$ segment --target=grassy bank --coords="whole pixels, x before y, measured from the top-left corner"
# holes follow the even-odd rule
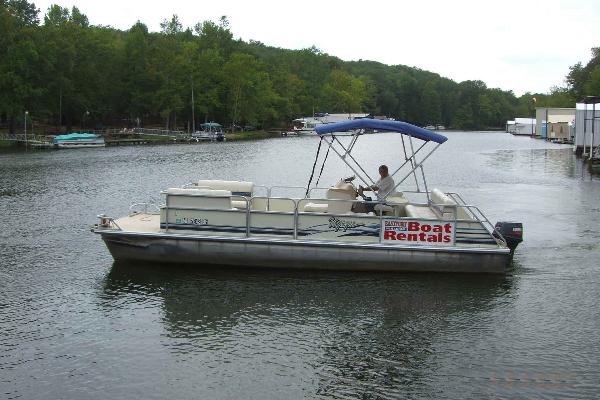
[[[263,139],[275,137],[279,137],[280,133],[275,132],[259,131],[243,131],[245,132],[227,133],[225,136],[228,141],[245,140],[250,140]]]
[[[4,140],[0,139],[0,148],[6,148],[17,147],[17,142],[15,141],[8,140]]]
[[[158,144],[163,143],[171,143],[174,141],[172,137],[168,136],[161,135],[147,134],[140,134],[132,137],[137,137],[142,138],[147,141],[150,142]]]

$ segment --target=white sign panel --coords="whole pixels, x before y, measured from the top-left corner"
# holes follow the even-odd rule
[[[382,222],[380,235],[383,243],[389,243],[413,245],[448,246],[454,245],[454,238],[455,226],[454,222],[434,221],[411,219],[386,219]]]

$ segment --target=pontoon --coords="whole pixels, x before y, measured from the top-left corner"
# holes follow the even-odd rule
[[[197,131],[191,134],[192,138],[198,141],[225,141],[225,136],[222,129],[222,125],[214,122],[207,123],[201,124],[201,131]]]
[[[104,138],[98,135],[89,133],[71,133],[56,136],[53,140],[53,145],[57,148],[77,148],[100,147],[105,147],[105,142]]]
[[[100,214],[100,222],[92,230],[101,236],[115,260],[140,260],[167,263],[184,263],[283,268],[376,271],[429,271],[491,273],[504,273],[509,269],[514,250],[522,238],[522,225],[518,223],[500,223],[493,225],[477,207],[466,203],[460,195],[428,188],[423,168],[424,162],[448,139],[444,136],[404,122],[360,119],[318,126],[316,130],[320,143],[310,180],[301,197],[277,197],[274,192],[282,188],[260,186],[246,181],[202,180],[164,190],[165,203],[159,206],[145,203],[132,205],[128,216],[115,218]],[[375,181],[354,157],[353,151],[365,130],[381,132],[397,132],[401,134],[403,151],[397,152],[402,163],[389,173],[395,178],[396,186],[385,198],[358,198],[354,180],[372,186]],[[324,190],[325,196],[317,196],[323,189],[311,184],[323,143],[343,161],[354,174]],[[409,181],[416,183],[416,190],[399,192],[397,188]]]

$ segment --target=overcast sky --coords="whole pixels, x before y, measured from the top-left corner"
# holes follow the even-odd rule
[[[343,1],[323,0],[276,1],[226,0],[201,1],[85,0],[67,1],[35,1],[42,18],[51,3],[70,8],[75,4],[88,18],[92,25],[109,25],[126,31],[139,19],[153,31],[160,31],[159,23],[177,13],[184,27],[192,27],[197,22],[208,20],[218,21],[221,16],[227,16],[233,36],[247,41],[251,39],[272,46],[293,49],[307,48],[313,45],[325,52],[345,60],[372,60],[391,65],[401,64],[435,72],[459,82],[465,80],[482,80],[490,87],[512,90],[517,96],[527,92],[548,92],[552,86],[562,86],[570,66],[580,61],[584,64],[591,58],[591,47],[600,47],[600,0],[549,0],[539,1],[523,0],[475,1],[457,0],[363,1],[347,0]]]

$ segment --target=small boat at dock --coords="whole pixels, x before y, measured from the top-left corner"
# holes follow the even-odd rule
[[[197,141],[225,141],[225,136],[221,124],[213,122],[201,124],[201,130],[196,132],[192,133],[191,137]]]
[[[311,179],[323,144],[340,158],[354,174],[328,187],[302,187],[305,197],[276,197],[272,188],[245,181],[201,180],[163,190],[164,204],[157,205],[144,203],[131,205],[129,216],[115,218],[102,214],[92,231],[100,235],[115,260],[139,260],[166,263],[218,264],[234,266],[365,271],[504,273],[509,270],[515,249],[522,240],[522,224],[513,222],[491,223],[479,208],[464,201],[458,193],[429,189],[423,167],[424,162],[448,139],[443,135],[400,121],[359,119],[317,126],[315,136],[320,142]],[[398,149],[399,166],[390,169],[390,175],[396,179],[395,187],[384,196],[377,194],[375,198],[359,197],[354,180],[370,186],[376,184],[352,153],[364,132],[395,132],[402,135],[402,148]],[[414,180],[417,190],[397,190]]]
[[[76,148],[105,147],[105,142],[104,138],[98,135],[89,133],[71,133],[69,134],[65,134],[54,137],[53,142],[54,147],[61,149]]]

